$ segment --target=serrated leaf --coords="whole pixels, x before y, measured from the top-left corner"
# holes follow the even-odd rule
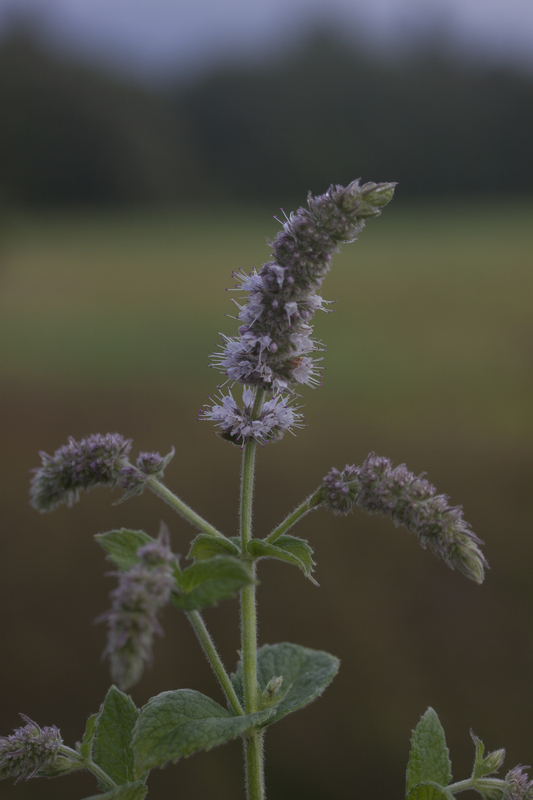
[[[197,691],[185,689],[165,692],[149,700],[142,710],[134,732],[133,745],[137,775],[141,775],[147,770],[155,766],[161,766],[170,761],[174,762],[199,750],[208,750],[215,746],[225,743],[264,721],[271,712],[267,710],[248,715],[236,716],[210,698]]]
[[[248,545],[248,551],[256,558],[273,558],[285,561],[299,567],[310,580],[317,585],[316,581],[312,577],[313,569],[316,563],[312,557],[313,551],[309,544],[305,540],[289,535],[282,535],[276,541],[274,545],[264,540],[252,539]]]
[[[147,788],[143,780],[134,782],[120,786],[103,794],[94,795],[84,800],[144,800],[147,793]]]
[[[99,713],[96,713],[89,717],[87,722],[85,732],[81,742],[76,745],[78,751],[84,759],[90,759],[92,755],[92,747],[93,741],[96,731]]]
[[[411,741],[411,749],[406,778],[406,795],[408,795],[414,787],[420,784],[430,782],[445,786],[451,781],[451,764],[445,738],[445,734],[436,712],[430,707],[421,718],[413,733]]]
[[[137,550],[146,544],[158,541],[143,531],[139,530],[131,530],[124,528],[94,535],[97,542],[103,547],[107,554],[107,559],[113,563],[121,570],[127,570],[136,565],[139,561],[137,554]]]
[[[410,792],[406,796],[406,800],[454,800],[454,795],[446,788],[435,782],[424,782],[412,788]]]
[[[233,596],[245,586],[254,582],[246,563],[234,558],[225,556],[216,556],[210,559],[196,562],[182,572],[180,584],[183,594],[173,594],[173,603],[184,611],[189,611],[216,604],[221,600]]]
[[[109,690],[98,716],[96,733],[93,746],[93,760],[116,783],[120,785],[130,783],[135,780],[134,769],[134,756],[131,748],[132,732],[140,713],[130,697],[113,686]]]
[[[231,541],[225,538],[212,536],[201,532],[193,541],[186,559],[205,560],[217,555],[239,556],[240,552],[239,548]]]
[[[279,676],[283,676],[282,690],[291,687],[281,698],[279,704],[272,709],[273,713],[264,723],[269,725],[284,716],[306,705],[319,696],[335,676],[340,664],[339,659],[323,651],[319,651],[288,643],[282,643],[274,645],[265,645],[258,649],[258,680],[261,692],[264,692],[270,680]],[[242,672],[242,663],[238,664],[237,672],[231,678],[237,694],[242,701],[243,695]]]

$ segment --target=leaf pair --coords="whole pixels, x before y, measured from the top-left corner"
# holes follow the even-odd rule
[[[312,576],[313,569],[315,565],[313,558],[313,551],[307,541],[294,536],[285,534],[277,538],[275,545],[260,539],[253,539],[248,543],[247,550],[255,558],[272,558],[284,561],[296,566],[302,570],[305,576],[318,586]],[[236,557],[240,555],[240,541],[237,536],[230,539],[217,538],[201,532],[192,543],[187,558],[193,558],[198,561],[212,558],[217,555],[227,555]]]
[[[181,571],[176,560],[174,571],[176,581],[176,592],[173,596],[173,601],[176,606],[185,611],[195,610],[211,605],[216,605],[219,601],[235,595],[245,586],[254,581],[246,564],[238,558],[220,554],[225,550],[215,546],[220,542],[228,545],[232,552],[238,550],[230,541],[200,534],[196,541],[202,537],[208,538],[213,545],[211,552],[214,554],[207,559],[198,561]],[[156,544],[157,540],[142,531],[121,529],[99,534],[95,537],[107,553],[107,558],[122,571],[126,571],[138,564],[140,560],[137,555],[139,548],[150,543]]]
[[[256,713],[237,716],[201,693],[191,690],[181,690],[165,692],[149,700],[142,710],[134,731],[133,744],[136,762],[136,774],[139,778],[144,771],[202,750],[207,750],[231,740],[254,728],[264,727],[307,704],[320,695],[336,674],[339,664],[338,659],[324,652],[311,650],[294,644],[283,643],[274,646],[266,645],[258,650],[258,678],[261,691],[265,690],[272,678],[283,676],[283,686],[286,691],[281,693],[279,703]],[[236,693],[242,698],[242,665],[239,664],[236,674],[231,677]]]
[[[178,591],[173,595],[173,603],[184,611],[198,610],[206,606],[215,605],[222,600],[233,596],[254,580],[247,565],[241,558],[237,539],[218,538],[205,534],[199,534],[192,543],[187,557],[196,561],[182,571],[176,563],[174,572]],[[143,546],[157,541],[143,531],[123,528],[96,535],[96,539],[106,552],[109,560],[122,571],[129,570],[140,562],[136,552]],[[316,582],[311,575],[314,564],[311,547],[305,541],[293,536],[283,535],[273,545],[263,540],[252,540],[247,548],[254,558],[275,558],[298,566],[311,581]]]

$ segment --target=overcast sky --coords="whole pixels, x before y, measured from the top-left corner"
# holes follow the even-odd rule
[[[0,30],[14,10],[31,12],[38,19],[50,38],[76,51],[146,73],[164,71],[170,68],[186,71],[226,57],[266,56],[290,46],[295,36],[309,29],[313,23],[326,22],[341,29],[346,34],[388,47],[402,45],[417,32],[429,29],[453,35],[466,50],[527,62],[533,67],[533,0],[0,0]]]

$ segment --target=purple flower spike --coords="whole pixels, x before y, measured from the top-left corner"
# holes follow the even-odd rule
[[[393,469],[390,460],[371,453],[361,467],[348,466],[341,472],[333,468],[324,479],[321,504],[335,514],[348,514],[355,505],[369,513],[390,514],[395,525],[402,525],[417,534],[421,545],[443,559],[452,569],[457,568],[470,579],[482,584],[487,563],[478,545],[483,544],[463,518],[461,508],[449,506],[447,495],[436,495],[436,489],[423,476],[416,476],[403,464]]]
[[[324,346],[312,338],[311,319],[317,309],[324,309],[324,300],[318,293],[330,265],[332,254],[337,251],[341,243],[355,240],[368,218],[378,216],[381,208],[391,200],[394,192],[395,183],[368,183],[360,186],[359,181],[354,181],[346,187],[332,185],[324,195],[308,198],[308,209],[300,208],[286,219],[282,230],[271,243],[274,259],[249,275],[243,272],[234,274],[241,284],[235,288],[248,294],[245,304],[239,306],[239,337],[225,337],[221,351],[213,356],[213,364],[228,376],[229,380],[259,387],[274,393],[280,393],[301,384],[315,385],[319,383],[318,360],[311,357],[312,352],[324,351]]]
[[[87,491],[93,487],[103,485],[113,488],[117,485],[124,489],[126,493],[120,502],[143,491],[147,480],[151,475],[160,480],[163,476],[164,470],[174,455],[174,449],[164,458],[158,453],[140,453],[136,467],[130,463],[128,457],[132,443],[116,433],[103,435],[99,434],[92,435],[77,442],[71,436],[68,444],[56,450],[53,457],[41,451],[42,466],[34,470],[34,476],[31,482],[31,504],[41,512],[51,511],[63,503],[70,506],[79,499],[79,494],[82,489]]]
[[[31,504],[38,510],[44,512],[51,511],[63,503],[70,506],[79,499],[80,490],[86,490],[99,485],[106,485],[112,488],[120,482],[121,472],[128,463],[127,458],[132,444],[131,440],[126,440],[117,433],[103,435],[99,434],[92,435],[77,442],[71,436],[68,444],[56,450],[53,457],[41,451],[42,466],[34,470],[34,476],[31,483]]]
[[[24,727],[15,730],[13,734],[6,737],[0,737],[0,779],[16,778],[15,783],[22,779],[28,780],[39,775],[54,775],[54,768],[62,742],[60,731],[54,726],[42,729],[26,715],[20,714],[27,723]]]
[[[167,529],[163,525],[157,541],[143,546],[136,552],[140,562],[125,572],[117,572],[119,583],[117,588],[111,592],[112,608],[99,617],[96,622],[107,621],[109,628],[107,645],[102,656],[109,657],[111,664],[111,674],[114,681],[121,689],[126,690],[140,680],[146,664],[152,664],[152,644],[154,634],[164,635],[156,615],[169,601],[173,590],[176,586],[172,568],[176,558],[170,549]]]
[[[221,428],[221,437],[241,447],[248,442],[253,441],[263,444],[280,440],[286,431],[292,432],[292,427],[302,427],[302,415],[298,413],[295,407],[290,405],[290,400],[282,396],[273,397],[263,405],[258,419],[254,420],[252,417],[254,398],[252,391],[248,389],[243,392],[243,408],[241,409],[231,394],[220,398],[220,404],[216,403],[200,412],[199,418],[203,420],[211,420]]]

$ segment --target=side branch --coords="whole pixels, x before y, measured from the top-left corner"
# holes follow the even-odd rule
[[[314,493],[304,500],[302,504],[295,509],[292,513],[288,515],[284,521],[278,526],[266,537],[265,541],[272,544],[280,537],[288,531],[291,527],[308,513],[317,508],[321,504],[322,490],[320,486]]]
[[[230,679],[217,651],[214,643],[207,629],[204,621],[201,615],[196,609],[186,614],[208,659],[233,710],[237,716],[244,715],[244,711],[236,694]]]
[[[146,481],[146,486],[151,489],[154,493],[171,506],[181,516],[201,531],[211,536],[226,539],[226,537],[213,526],[205,520],[153,476],[149,476]]]

